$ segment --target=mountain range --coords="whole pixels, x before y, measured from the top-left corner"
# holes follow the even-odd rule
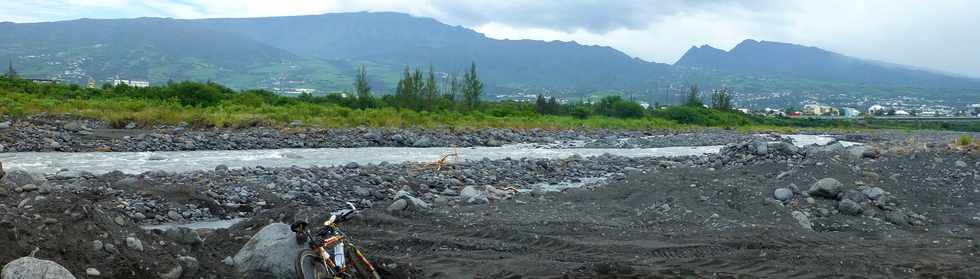
[[[746,40],[728,52],[708,46],[693,47],[674,65],[644,61],[609,47],[582,45],[574,42],[494,39],[464,27],[446,25],[433,19],[388,12],[359,12],[303,16],[183,20],[166,18],[90,19],[36,23],[0,23],[0,57],[10,57],[18,70],[27,77],[55,78],[77,83],[115,78],[148,80],[157,83],[173,80],[212,80],[238,88],[267,88],[271,89],[314,88],[321,92],[349,90],[357,67],[367,67],[373,89],[389,93],[405,67],[432,67],[443,76],[460,72],[474,62],[492,95],[543,94],[573,97],[600,94],[630,94],[642,100],[667,101],[685,85],[697,83],[706,88],[730,86],[741,92],[764,94],[787,92],[794,96],[819,96],[857,90],[862,94],[890,96],[906,94],[927,96],[942,94],[961,99],[980,96],[980,81],[972,79],[850,57],[816,48],[776,42]]]

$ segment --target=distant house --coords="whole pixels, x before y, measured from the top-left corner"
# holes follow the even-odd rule
[[[848,107],[842,108],[843,116],[849,118],[859,117],[860,115],[860,111],[854,108]]]
[[[794,111],[789,113],[789,116],[801,116],[802,114],[802,112],[798,111]]]
[[[143,88],[151,86],[150,85],[149,81],[136,80],[114,79],[113,79],[111,84],[114,86],[122,85],[124,84],[128,86],[139,88]]]
[[[57,80],[51,79],[25,79],[27,80],[37,84],[52,84],[57,83]]]
[[[763,111],[766,115],[775,116],[786,116],[786,113],[782,110],[767,108],[766,107]]]
[[[904,110],[898,110],[896,111],[895,112],[895,116],[909,116],[912,115],[908,112]]]
[[[807,105],[804,105],[802,112],[803,114],[808,115],[820,116],[821,115],[834,115],[838,114],[838,110],[835,108],[830,106],[826,106],[815,104],[811,104]]]
[[[879,105],[874,105],[870,107],[867,112],[871,115],[875,115],[883,112],[884,111],[884,107]]]

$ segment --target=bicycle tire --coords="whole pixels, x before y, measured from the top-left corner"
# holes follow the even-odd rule
[[[355,278],[360,279],[381,279],[377,272],[370,263],[364,255],[356,246],[348,244],[349,248],[347,252],[349,256],[348,257],[349,264],[353,267]]]
[[[331,269],[323,265],[319,254],[309,249],[305,249],[299,252],[294,262],[294,268],[297,274],[297,278],[304,279],[333,279],[337,274]]]

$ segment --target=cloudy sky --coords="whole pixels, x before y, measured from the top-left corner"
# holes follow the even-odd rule
[[[391,1],[369,0],[143,0],[1,0],[0,5],[0,21],[31,22],[87,18],[160,17],[189,18],[279,16],[354,11],[395,11],[435,18],[448,24],[467,26],[494,38],[578,41],[583,44],[612,46],[630,55],[657,62],[673,63],[692,45],[708,44],[726,50],[747,38],[789,42],[820,47],[853,56],[921,67],[976,77],[980,76],[980,1],[972,0],[625,0],[486,0],[413,0]]]

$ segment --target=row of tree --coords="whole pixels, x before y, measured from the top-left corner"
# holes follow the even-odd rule
[[[369,108],[387,105],[402,109],[410,109],[418,111],[452,110],[471,111],[480,108],[480,100],[484,92],[484,84],[478,77],[475,63],[472,63],[468,70],[463,73],[461,79],[458,75],[450,74],[446,77],[446,83],[441,86],[432,65],[425,74],[418,67],[413,70],[409,66],[405,68],[402,78],[397,83],[394,95],[382,97],[380,101],[373,96],[369,83],[366,70],[363,66],[359,69],[354,82],[354,87],[356,102],[356,108]]]
[[[731,89],[727,87],[716,90],[714,90],[711,96],[711,108],[724,111],[729,111],[733,109],[733,105],[732,101],[733,93]],[[701,97],[701,92],[697,85],[693,85],[689,88],[686,100],[684,104],[685,106],[694,107],[704,107],[705,105]]]

